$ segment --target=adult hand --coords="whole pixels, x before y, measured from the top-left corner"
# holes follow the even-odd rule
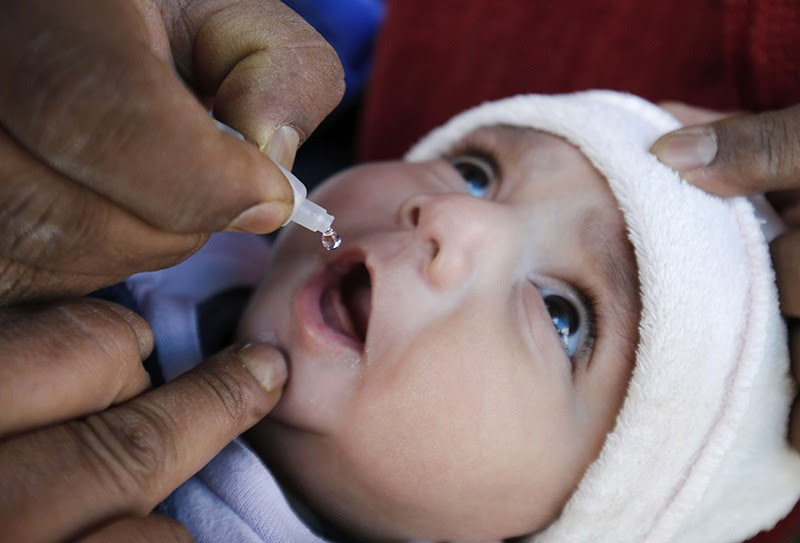
[[[175,264],[201,246],[210,232],[227,229],[264,233],[280,227],[290,212],[293,194],[282,174],[259,150],[290,168],[297,146],[338,103],[344,88],[342,69],[334,51],[307,23],[277,0],[37,0],[0,0],[0,157],[0,304],[67,294],[83,294],[136,272]],[[219,131],[207,111],[212,105],[215,117],[240,131],[254,146]]]
[[[0,409],[0,522],[3,541],[53,541],[86,537],[86,541],[191,541],[183,528],[168,519],[145,515],[175,488],[204,465],[233,438],[262,418],[276,403],[287,374],[284,360],[276,350],[262,343],[217,355],[183,376],[152,391],[140,360],[152,349],[152,335],[142,319],[120,306],[88,298],[44,306],[0,309]]]
[[[679,171],[684,179],[711,193],[726,196],[765,193],[787,226],[788,230],[773,241],[770,248],[780,296],[781,310],[788,319],[793,374],[796,380],[800,380],[800,277],[800,105],[781,110],[757,114],[741,114],[733,116],[688,107],[681,104],[672,104],[666,107],[685,124],[706,123],[681,129],[660,138],[651,149],[661,161]],[[800,402],[796,401],[791,416],[789,437],[794,447],[800,449]]]

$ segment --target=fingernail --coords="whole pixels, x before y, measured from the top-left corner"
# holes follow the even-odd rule
[[[288,125],[283,125],[276,130],[266,148],[265,152],[270,159],[290,170],[292,169],[300,139],[297,131]]]
[[[271,232],[275,230],[283,224],[292,211],[292,204],[287,202],[270,201],[258,204],[244,211],[229,224],[227,230],[253,233],[258,234],[263,234]]]
[[[282,355],[273,347],[266,344],[252,343],[244,346],[236,354],[243,364],[256,378],[261,384],[267,392],[273,392],[281,388],[285,383],[288,373],[286,363]]]
[[[686,171],[705,166],[712,162],[717,152],[717,141],[714,131],[709,127],[690,127],[667,135],[658,140],[653,146],[652,151],[661,162],[680,172]]]

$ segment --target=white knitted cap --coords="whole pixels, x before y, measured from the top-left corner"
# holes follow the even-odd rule
[[[760,222],[750,202],[743,198],[723,199],[709,195],[681,180],[678,175],[647,151],[659,136],[680,126],[674,118],[655,105],[631,95],[607,91],[590,91],[567,95],[523,95],[487,103],[459,115],[421,140],[406,156],[415,162],[439,156],[465,135],[483,126],[500,125],[532,127],[564,138],[579,148],[607,179],[623,213],[636,256],[642,300],[636,363],[621,412],[597,459],[590,466],[557,520],[530,540],[538,542],[738,542],[772,525],[788,513],[800,495],[800,457],[786,443],[787,416],[795,392],[789,375],[786,330],[779,312],[774,276]]]

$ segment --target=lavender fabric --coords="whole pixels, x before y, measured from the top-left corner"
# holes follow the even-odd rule
[[[247,446],[238,440],[229,444],[208,464],[198,473],[173,493],[169,509],[175,519],[185,525],[197,543],[239,542],[244,543],[326,543],[308,529],[289,506],[279,487],[268,470]]]
[[[170,516],[184,524],[198,543],[261,543],[327,543],[310,531],[296,515],[270,472],[257,456],[239,439],[227,446],[199,472],[180,487],[156,511]],[[214,235],[200,251],[182,263],[169,269],[134,275],[126,282],[144,316],[153,329],[161,369],[167,381],[196,365],[202,358],[197,323],[197,304],[215,294],[232,287],[257,285],[269,261],[269,248],[263,238],[242,234],[222,233]]]

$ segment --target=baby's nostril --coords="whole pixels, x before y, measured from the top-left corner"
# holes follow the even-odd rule
[[[435,259],[438,256],[440,248],[439,243],[434,239],[430,239],[431,245],[431,260]]]
[[[411,222],[411,223],[414,227],[418,226],[421,211],[419,206],[414,206],[410,211],[409,215]]]

